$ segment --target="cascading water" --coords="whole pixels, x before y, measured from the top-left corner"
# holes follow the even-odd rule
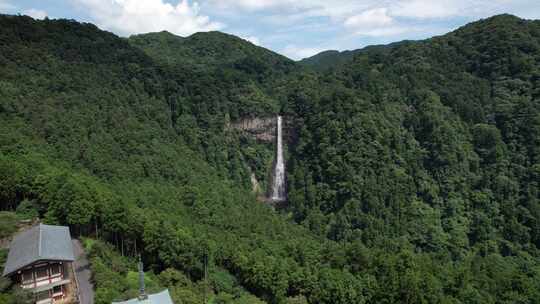
[[[283,157],[282,134],[282,117],[277,115],[277,141],[276,158],[274,172],[272,189],[271,198],[272,201],[283,201],[286,199],[285,178],[285,167]]]

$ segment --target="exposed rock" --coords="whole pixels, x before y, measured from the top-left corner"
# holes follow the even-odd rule
[[[250,180],[251,178],[252,189],[253,193],[259,194],[260,192],[261,194],[261,188],[259,183],[254,173],[251,173]]]
[[[276,117],[264,117],[262,118],[247,118],[230,124],[230,127],[247,132],[258,140],[266,142],[274,142],[276,137]]]
[[[278,148],[277,139],[277,116],[272,117],[264,117],[246,118],[233,122],[227,123],[225,127],[228,129],[232,129],[241,131],[259,141],[275,145],[276,150]],[[252,190],[257,196],[259,200],[266,202],[273,206],[279,205],[278,203],[286,201],[286,199],[271,199],[272,195],[272,187],[268,186],[268,189],[263,190],[254,173],[251,173],[250,179],[252,186]],[[282,135],[283,149],[286,149],[286,146],[293,143],[296,137],[295,123],[292,118],[285,116],[282,119]],[[271,185],[275,182],[274,171],[273,169],[272,172],[268,172],[268,185]],[[272,168],[276,167],[276,158],[273,163]]]

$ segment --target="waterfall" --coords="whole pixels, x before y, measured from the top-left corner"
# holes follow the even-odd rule
[[[272,201],[283,201],[286,199],[285,180],[285,167],[283,157],[282,134],[282,117],[277,115],[277,141],[276,158],[274,172],[272,189],[271,198]]]

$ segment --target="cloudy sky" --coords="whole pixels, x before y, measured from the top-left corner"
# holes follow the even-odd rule
[[[198,0],[0,0],[0,13],[25,14],[37,18],[66,18],[95,23],[101,28],[122,36],[165,30],[185,37],[195,32],[218,30],[239,36],[256,44],[273,50],[294,59],[308,57],[324,50],[333,49],[341,50],[356,49],[367,45],[386,43],[407,39],[422,39],[447,32],[471,21],[502,13],[510,13],[527,19],[540,19],[540,0]]]

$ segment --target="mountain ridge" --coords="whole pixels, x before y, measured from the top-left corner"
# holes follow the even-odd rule
[[[526,21],[526,19],[522,19],[514,15],[508,14],[500,14],[476,21],[460,27],[454,31],[444,34],[425,39],[417,40],[406,40],[398,41],[386,44],[374,45],[369,45],[358,49],[341,51],[331,50],[323,51],[310,57],[304,58],[299,61],[300,64],[313,68],[319,71],[324,71],[332,68],[336,66],[343,65],[351,61],[356,54],[372,50],[383,50],[411,42],[418,42],[433,39],[440,36],[444,36],[458,31],[462,28],[473,26],[479,23],[483,23],[493,21],[497,22],[505,20],[506,21]]]
[[[124,39],[90,25],[66,20],[34,20],[28,17],[0,16],[0,211],[38,214],[45,223],[66,225],[95,244],[89,252],[96,279],[96,304],[133,298],[134,257],[141,253],[154,289],[169,288],[175,302],[198,303],[205,294],[219,303],[495,303],[534,302],[540,298],[540,95],[540,23],[504,16],[477,22],[443,36],[358,52],[348,63],[319,72],[227,34],[210,33],[181,38],[164,32]],[[266,188],[276,146],[228,125],[281,114],[295,134],[286,144],[288,203],[273,209],[257,201],[250,181],[253,175]],[[0,289],[0,301],[13,293]]]

